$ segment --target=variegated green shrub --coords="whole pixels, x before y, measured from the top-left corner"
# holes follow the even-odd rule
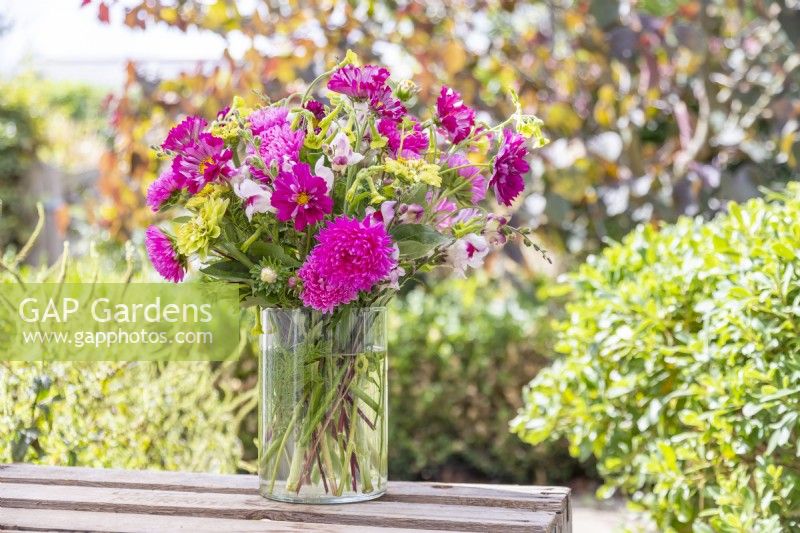
[[[40,464],[141,469],[163,469],[233,473],[241,466],[242,444],[238,437],[241,417],[253,408],[255,397],[252,392],[238,393],[230,390],[228,374],[232,371],[228,362],[216,365],[206,362],[29,362],[0,360],[0,463],[25,462]],[[70,260],[67,252],[50,268],[18,267],[29,246],[16,253],[10,251],[0,258],[0,296],[4,286],[22,281],[75,282],[144,280],[139,268],[141,263],[133,249],[129,247],[127,264],[117,265],[110,258],[91,253],[76,261]]]
[[[728,212],[709,222],[688,218],[664,227],[642,226],[583,265],[562,285],[572,296],[565,319],[558,324],[557,351],[565,355],[526,387],[526,406],[512,423],[513,430],[532,445],[566,436],[572,454],[585,460],[594,455],[605,482],[599,493],[607,495],[618,489],[628,494],[634,504],[650,512],[662,531],[778,532],[800,530],[800,246],[800,186],[793,184],[785,193],[730,206]]]

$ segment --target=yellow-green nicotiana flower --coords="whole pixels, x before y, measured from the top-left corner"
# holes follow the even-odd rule
[[[209,183],[195,195],[187,201],[186,206],[188,209],[195,210],[199,209],[205,204],[207,200],[212,198],[217,199],[223,194],[230,191],[230,186],[226,183]]]
[[[229,200],[217,197],[207,197],[200,207],[197,215],[187,222],[178,227],[176,233],[176,248],[180,254],[186,256],[196,253],[202,258],[206,257],[211,241],[219,237],[221,233],[220,223],[226,211]]]
[[[253,108],[249,107],[244,100],[244,99],[239,96],[235,96],[231,106],[231,110],[236,110],[241,118],[246,118],[253,112]]]
[[[237,139],[240,134],[241,130],[239,123],[234,120],[229,120],[224,122],[216,122],[211,127],[211,131],[212,135],[221,138],[227,142],[231,142]]]
[[[439,165],[428,163],[422,159],[395,159],[387,158],[384,162],[384,168],[386,172],[392,174],[405,183],[422,183],[436,187],[440,187],[442,182],[440,172],[441,168]]]
[[[536,147],[540,147],[544,146],[550,142],[548,138],[544,134],[542,130],[544,124],[542,120],[533,115],[527,115],[521,114],[516,117],[516,131],[528,139],[534,139]]]

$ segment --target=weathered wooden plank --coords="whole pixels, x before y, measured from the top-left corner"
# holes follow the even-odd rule
[[[0,466],[0,482],[97,487],[129,488],[194,492],[253,495],[257,489],[258,481],[256,476],[154,471],[135,471],[115,469],[98,469],[74,467],[57,467],[14,464]],[[556,513],[555,530],[570,531],[571,511],[569,504],[569,489],[562,487],[426,483],[394,482],[389,483],[389,493],[382,498],[381,502],[399,502],[408,504],[429,503],[448,505],[472,505]]]
[[[154,515],[224,518],[329,524],[469,531],[505,531],[550,532],[557,528],[554,513],[490,507],[434,504],[428,503],[412,504],[378,500],[373,502],[336,506],[317,506],[289,504],[267,500],[255,494],[241,494],[190,492],[118,488],[82,487],[78,490],[72,486],[1,482],[0,487],[0,507],[13,508],[149,514]]]
[[[43,484],[60,484],[82,486],[174,490],[185,492],[211,492],[241,494],[251,494],[258,489],[258,477],[249,475],[221,475],[198,473],[151,471],[136,471],[113,469],[96,469],[76,467],[48,467],[20,464],[0,465],[0,482],[17,482]],[[564,510],[570,489],[563,487],[429,483],[392,481],[389,485],[389,493],[381,500],[414,503],[432,503],[491,506],[559,512]]]
[[[246,520],[176,516],[165,516],[123,513],[109,513],[74,511],[16,509],[0,508],[0,530],[55,531],[73,531],[113,533],[162,533],[166,531],[190,531],[194,533],[218,533],[222,531],[229,533],[273,532],[280,533],[353,533],[353,527],[349,525],[316,524],[263,520]],[[369,527],[359,527],[359,532],[370,533],[423,533],[425,530]]]
[[[208,492],[251,494],[258,489],[258,480],[256,476],[248,475],[234,475],[144,470],[104,469],[77,467],[44,466],[23,464],[0,464],[0,482],[17,482],[47,484],[62,484],[80,486],[109,487]]]

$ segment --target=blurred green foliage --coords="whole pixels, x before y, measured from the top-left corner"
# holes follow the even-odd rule
[[[0,86],[0,216],[0,250],[13,243],[18,245],[25,239],[20,218],[20,214],[33,207],[34,199],[26,198],[22,186],[22,176],[35,160],[36,149],[41,141],[41,133],[31,110],[24,102],[12,101],[5,96],[5,91]]]
[[[105,124],[102,106],[103,91],[85,85],[48,81],[30,73],[7,80],[0,80],[0,251],[10,245],[21,246],[34,222],[30,215],[35,212],[34,205],[39,199],[31,192],[32,183],[27,175],[37,163],[51,165],[66,173],[85,168],[93,156],[98,158],[104,146],[101,141]],[[64,234],[69,224],[68,205],[51,205],[48,209],[59,210],[58,227]],[[73,195],[65,200],[80,206],[84,200],[80,191],[70,191]]]
[[[139,469],[158,469],[228,473],[235,471],[241,459],[241,448],[236,433],[236,398],[225,398],[214,386],[220,375],[207,363],[28,363],[0,362],[0,435],[0,462],[27,462],[41,464]]]
[[[552,338],[547,328],[548,305],[534,297],[529,285],[515,286],[507,280],[492,279],[483,271],[468,279],[432,280],[427,287],[419,286],[392,304],[389,315],[390,349],[390,472],[393,479],[466,481],[485,480],[520,483],[562,483],[584,474],[574,460],[570,460],[564,444],[540,446],[533,450],[508,432],[507,421],[522,404],[521,391],[523,384],[549,362],[543,355]]]
[[[800,446],[800,336],[800,185],[792,183],[786,193],[728,206],[729,213],[705,224],[699,219],[683,218],[669,227],[642,226],[580,267],[561,287],[571,295],[566,318],[558,323],[556,349],[565,356],[536,377],[525,391],[526,405],[511,425],[516,432],[533,445],[566,436],[572,454],[583,460],[594,457],[605,484],[599,494],[609,495],[619,488],[653,515],[662,532],[797,531],[800,526]]]
[[[241,420],[255,406],[255,394],[231,389],[232,363],[182,362],[161,363],[139,362],[82,363],[78,362],[0,362],[0,463],[12,462],[140,469],[159,469],[229,473],[235,471],[242,461],[242,447],[237,434]],[[19,267],[30,246],[23,246],[20,253],[6,252],[0,262],[0,296],[4,285],[26,281],[57,283],[93,282],[99,280],[125,282],[143,280],[142,259],[130,245],[125,262],[91,252],[81,259],[72,261],[66,246],[63,255],[49,268]]]

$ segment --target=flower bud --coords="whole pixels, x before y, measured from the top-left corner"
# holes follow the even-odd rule
[[[261,281],[265,283],[270,284],[274,283],[277,279],[277,274],[274,269],[268,267],[264,267],[260,273],[260,277]]]
[[[395,93],[397,97],[402,101],[405,102],[409,100],[415,96],[419,91],[418,87],[412,80],[406,79],[399,82],[396,88]]]

